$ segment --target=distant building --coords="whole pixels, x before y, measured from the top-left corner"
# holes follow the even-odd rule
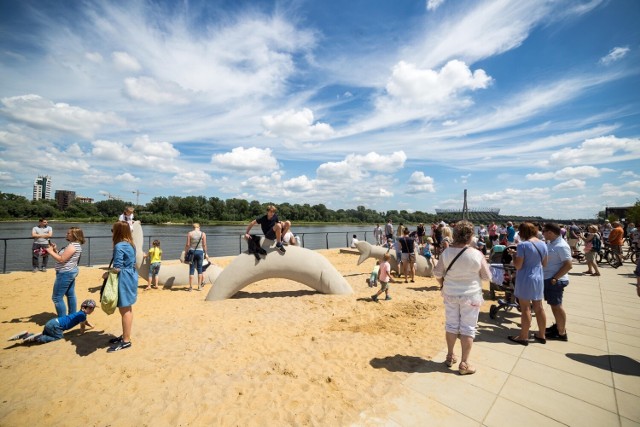
[[[51,176],[39,176],[34,182],[33,189],[33,201],[40,200],[52,200],[51,193]]]
[[[89,197],[77,196],[76,196],[75,200],[80,203],[85,203],[92,204],[94,201],[94,199]]]
[[[74,201],[76,197],[76,193],[74,191],[62,190],[56,190],[55,195],[55,199],[60,210],[64,210],[69,207],[70,203]]]

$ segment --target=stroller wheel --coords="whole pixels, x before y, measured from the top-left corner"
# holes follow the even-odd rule
[[[496,305],[492,305],[490,308],[489,315],[491,319],[495,319],[496,317],[497,311],[498,313],[499,307]]]

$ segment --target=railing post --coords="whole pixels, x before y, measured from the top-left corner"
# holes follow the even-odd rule
[[[328,231],[325,235],[326,239],[326,249],[329,249],[329,235]]]
[[[3,274],[6,273],[6,269],[7,247],[7,240],[5,239],[3,239],[4,244],[3,263]]]
[[[91,267],[91,237],[87,237],[87,241],[88,245],[87,252],[88,257],[87,262],[87,266],[90,267]]]

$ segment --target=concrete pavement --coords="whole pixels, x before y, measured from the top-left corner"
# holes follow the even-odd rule
[[[618,269],[602,266],[600,277],[582,275],[586,265],[576,263],[570,273],[570,285],[565,289],[564,306],[567,312],[568,342],[550,341],[543,345],[532,341],[527,347],[507,341],[507,336],[517,334],[521,318],[518,311],[506,312],[501,310],[493,321],[486,312],[480,314],[480,332],[475,341],[470,360],[478,370],[475,375],[459,376],[456,365],[451,370],[443,364],[446,354],[443,335],[443,349],[431,360],[426,359],[403,381],[402,391],[391,400],[397,409],[383,417],[370,418],[364,424],[395,426],[561,426],[640,426],[640,298],[636,295],[634,266],[628,262]],[[546,305],[548,327],[554,322],[551,310]],[[455,350],[459,357],[459,341]],[[533,318],[533,330],[538,330]]]

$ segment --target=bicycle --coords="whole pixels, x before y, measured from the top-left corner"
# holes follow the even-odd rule
[[[630,260],[631,263],[636,264],[636,263],[640,250],[639,248],[634,246],[635,245],[631,245],[627,246],[626,251],[621,254],[621,258],[623,262],[626,260]]]
[[[603,248],[596,255],[596,262],[599,264],[606,263],[610,265],[611,267],[616,268],[620,267],[622,264],[617,262],[617,259],[614,254],[609,244],[603,242]]]

